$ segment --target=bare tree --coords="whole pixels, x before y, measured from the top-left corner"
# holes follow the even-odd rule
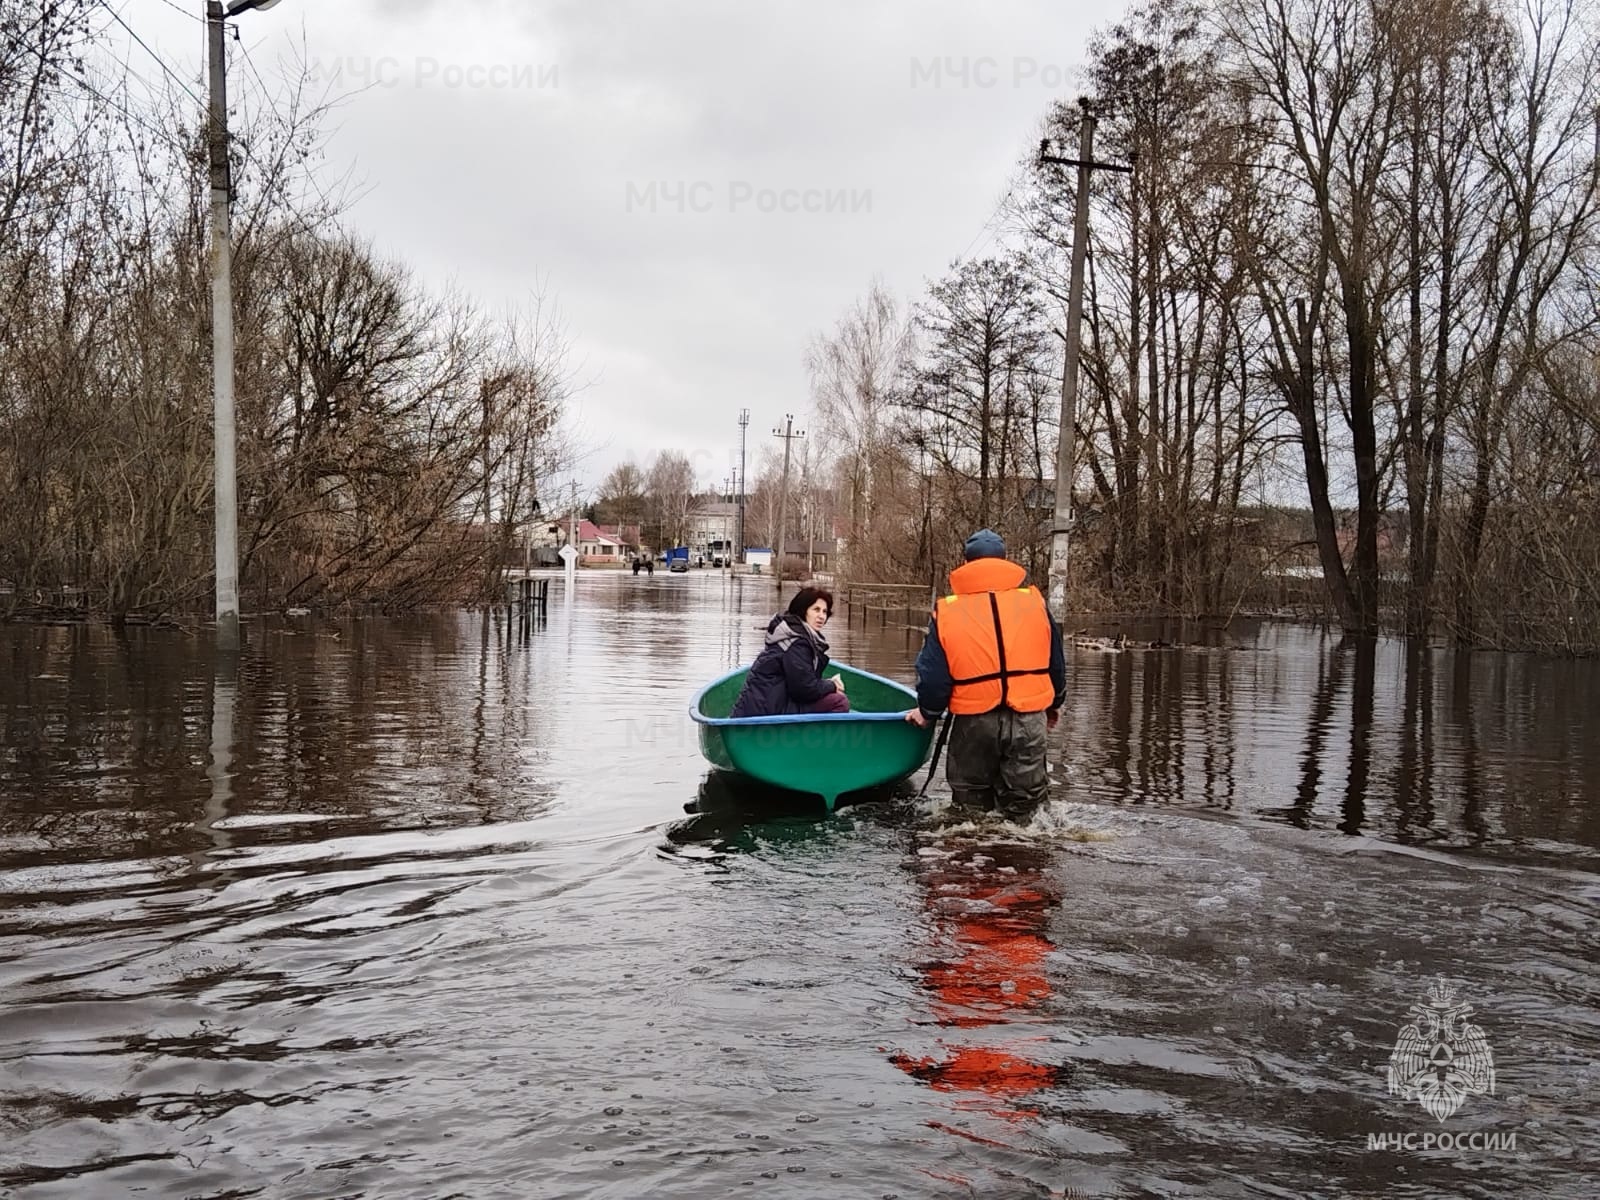
[[[540,517],[543,507],[539,490],[574,463],[574,449],[560,422],[572,385],[569,357],[570,343],[551,299],[535,291],[525,305],[507,312],[491,333],[490,364],[479,380],[486,522],[498,515],[498,537],[492,558],[485,565],[484,599],[497,595],[501,568],[511,559],[516,540]]]
[[[1379,445],[1380,356],[1385,332],[1384,309],[1395,280],[1387,270],[1399,229],[1384,206],[1384,176],[1402,160],[1402,95],[1390,40],[1395,15],[1361,0],[1230,0],[1223,13],[1224,45],[1250,111],[1273,129],[1271,145],[1292,188],[1282,198],[1291,219],[1270,263],[1257,261],[1257,287],[1273,331],[1278,379],[1300,433],[1325,578],[1345,629],[1373,633],[1378,627],[1378,539],[1381,489],[1386,461]],[[1336,397],[1339,415],[1349,432],[1356,494],[1356,532],[1349,570],[1341,556],[1327,490],[1329,467],[1311,340],[1325,326],[1339,337],[1338,355],[1322,362],[1341,371]],[[1308,298],[1302,317],[1296,296]]]
[[[849,538],[852,546],[864,545],[864,532],[873,524],[874,458],[884,447],[890,411],[906,364],[908,329],[896,303],[880,281],[874,280],[868,291],[845,312],[831,334],[814,337],[805,356],[820,430],[842,441],[849,512]]]
[[[916,312],[923,350],[901,406],[908,418],[905,444],[915,452],[926,451],[949,491],[949,505],[963,526],[999,528],[1026,543],[1037,540],[1036,513],[1026,512],[1025,501],[1041,487],[1039,438],[1055,439],[1041,405],[1049,393],[1040,380],[1053,373],[1050,342],[1035,286],[1018,259],[988,259],[959,264],[933,288]]]
[[[1472,298],[1477,313],[1463,395],[1463,429],[1470,462],[1466,504],[1456,546],[1454,626],[1459,639],[1477,641],[1481,557],[1495,497],[1510,480],[1503,444],[1512,418],[1543,371],[1547,380],[1550,356],[1576,344],[1593,347],[1596,333],[1592,272],[1600,229],[1600,146],[1596,114],[1600,109],[1600,42],[1595,38],[1596,10],[1587,0],[1544,0],[1528,7],[1520,25],[1498,25],[1479,43],[1491,99],[1477,129],[1492,195],[1499,203],[1476,264],[1482,291]],[[1586,288],[1591,299],[1587,305],[1572,303]]]
[[[0,0],[0,106],[7,140],[0,164],[0,470],[0,576],[11,582],[11,608],[76,596],[113,619],[206,609],[210,591],[211,409],[204,166],[191,116],[172,96],[137,96],[115,79],[89,79],[76,56],[86,43],[80,2],[45,0],[26,6]],[[560,423],[567,387],[563,332],[540,300],[493,323],[458,295],[434,296],[336,226],[336,203],[309,173],[328,106],[292,83],[277,104],[255,106],[232,142],[239,219],[234,271],[239,318],[237,375],[243,587],[253,607],[305,602],[402,605],[472,598],[504,560],[508,541],[533,513],[539,484],[571,452]]]
[[[632,461],[619,464],[610,471],[601,483],[597,500],[597,509],[604,521],[628,525],[640,525],[645,521],[648,484],[645,474]]]
[[[657,542],[663,546],[677,546],[685,543],[690,518],[698,509],[698,487],[689,457],[678,451],[668,450],[660,453],[649,467],[647,490],[659,533]]]
[[[1131,167],[1127,175],[1097,174],[1093,181],[1087,329],[1077,440],[1093,486],[1084,524],[1088,549],[1098,556],[1108,594],[1157,606],[1199,612],[1229,607],[1230,566],[1241,537],[1240,501],[1246,475],[1260,466],[1275,415],[1247,365],[1260,353],[1248,308],[1252,289],[1243,258],[1260,221],[1260,188],[1239,160],[1252,157],[1251,133],[1222,98],[1202,5],[1186,0],[1150,0],[1095,38],[1087,74],[1098,123],[1096,157]],[[1076,174],[1052,165],[1030,165],[1031,180],[1018,205],[1034,252],[1030,270],[1062,306]],[[1080,117],[1076,107],[1057,104],[1046,119],[1045,134],[1070,144]]]

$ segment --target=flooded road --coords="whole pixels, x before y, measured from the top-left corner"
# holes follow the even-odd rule
[[[0,627],[0,1197],[52,1197],[1425,1197],[1592,1196],[1600,1134],[1600,665],[1337,644],[1315,630],[1241,624],[1186,647],[1073,651],[1069,705],[1053,738],[1054,799],[1027,829],[944,824],[938,797],[772,813],[706,771],[684,708],[702,682],[755,655],[771,585],[698,572],[649,578],[584,573],[571,606],[556,583],[548,622],[525,640],[483,616],[256,624],[239,662],[217,664],[205,634]],[[1386,1084],[1391,1052],[1442,977],[1456,1030],[1481,1028],[1493,1061],[1493,1094],[1465,1090],[1442,1122]],[[897,633],[851,629],[841,616],[828,631],[838,659],[908,681],[915,647]],[[1458,1035],[1433,1078],[1483,1083],[1481,1053]]]

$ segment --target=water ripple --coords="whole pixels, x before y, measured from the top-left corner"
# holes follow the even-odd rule
[[[771,585],[707,574],[646,579],[582,576],[580,600],[525,638],[502,620],[473,616],[257,628],[237,672],[217,671],[203,642],[159,631],[0,631],[18,668],[0,687],[6,738],[0,782],[0,1192],[26,1200],[103,1195],[477,1197],[794,1196],[1586,1196],[1600,1033],[1594,675],[1558,664],[1378,647],[1367,658],[1300,631],[1242,625],[1204,649],[1074,654],[1073,695],[1051,751],[1057,797],[1025,828],[942,820],[942,786],[919,806],[903,794],[840,812],[755,806],[708,774],[681,708],[701,682],[753,653]],[[1389,1094],[1384,1070],[1407,1012],[1442,975],[1471,1003],[1495,1051],[1499,1083],[1442,1128],[1517,1134],[1515,1152],[1368,1151],[1368,1135],[1440,1129],[1415,1103]],[[905,679],[914,648],[900,635],[841,624],[829,637],[848,662]]]

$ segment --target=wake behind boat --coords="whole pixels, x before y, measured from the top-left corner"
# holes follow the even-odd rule
[[[743,687],[749,667],[742,667],[711,682],[696,695],[688,713],[698,725],[701,752],[712,765],[773,785],[820,796],[831,811],[842,794],[898,782],[918,770],[928,758],[933,736],[933,726],[921,728],[904,720],[905,712],[916,705],[915,692],[899,682],[833,662],[822,677],[843,676],[852,708],[850,712],[732,718],[728,716]]]

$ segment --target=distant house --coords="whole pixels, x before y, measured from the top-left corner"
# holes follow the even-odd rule
[[[584,518],[576,520],[576,544],[580,565],[626,565],[639,550],[639,534],[636,526],[601,525]],[[556,547],[565,546],[572,537],[573,521],[569,516],[551,522],[546,528],[547,538]]]
[[[1409,525],[1407,514],[1384,512],[1378,514],[1376,535],[1377,549],[1380,562],[1386,564],[1406,550]],[[1358,514],[1352,511],[1341,513],[1338,519],[1337,538],[1341,556],[1347,564],[1353,560],[1356,539]]]
[[[601,535],[611,540],[621,547],[624,557],[630,559],[643,550],[639,525],[605,524],[595,526]]]
[[[601,565],[624,562],[625,548],[620,538],[606,533],[596,524],[585,519],[580,519],[577,525],[577,546],[580,556],[580,565]]]

